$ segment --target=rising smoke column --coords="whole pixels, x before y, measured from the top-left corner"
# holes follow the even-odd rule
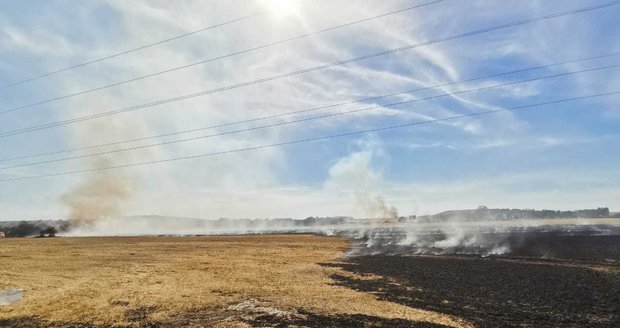
[[[380,193],[380,187],[383,181],[383,177],[381,173],[372,167],[371,163],[374,157],[377,157],[381,152],[375,149],[376,146],[366,150],[354,152],[342,158],[331,167],[329,171],[330,177],[327,184],[328,188],[352,191],[355,197],[353,203],[356,212],[370,218],[378,218],[394,220],[398,218],[398,212],[396,208],[387,204],[384,197]]]
[[[125,164],[148,157],[150,150],[130,151],[122,151],[123,145],[115,145],[100,149],[107,151],[119,151],[93,157],[82,158],[77,164],[81,170],[90,171],[80,176],[80,181],[75,185],[69,187],[68,191],[60,196],[60,202],[68,207],[68,217],[73,226],[87,225],[91,226],[97,221],[110,218],[117,218],[123,215],[125,207],[135,194],[136,171],[112,169],[106,168]],[[70,125],[71,139],[75,147],[90,147],[94,145],[132,138],[138,135],[148,133],[141,122],[120,116],[112,116],[77,124]],[[116,96],[103,93],[97,96],[96,101],[87,98],[75,100],[75,107],[82,109],[87,113],[96,114],[122,105]],[[69,117],[74,114],[68,112]]]
[[[61,196],[61,201],[69,207],[69,219],[74,223],[90,223],[102,219],[116,217],[121,215],[123,206],[132,195],[133,189],[129,179],[125,178],[119,171],[110,170],[91,172],[76,186],[73,189]],[[108,158],[99,158],[92,161],[92,165],[93,169],[100,169],[112,165],[113,161]]]
[[[356,193],[356,198],[358,205],[363,211],[366,215],[373,218],[377,218],[390,219],[394,220],[398,218],[398,210],[393,206],[389,206],[381,195],[370,193],[372,192],[358,190]]]

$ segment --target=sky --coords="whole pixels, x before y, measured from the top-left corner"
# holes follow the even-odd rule
[[[377,57],[85,121],[7,136],[7,132],[86,116],[261,79],[512,22],[610,2],[593,0],[540,1],[472,1],[468,0],[362,1],[213,0],[209,1],[32,1],[0,1],[0,86],[79,64],[246,16],[258,15],[151,47],[17,85],[0,89],[0,112],[49,99],[88,90],[311,33],[305,37],[124,84],[0,114],[0,220],[61,219],[76,215],[162,215],[207,218],[244,218],[330,216],[370,217],[380,215],[380,206],[396,207],[400,215],[429,214],[451,209],[485,206],[498,208],[572,209],[606,207],[620,212],[620,94],[554,104],[310,142],[101,171],[45,177],[37,176],[95,169],[241,149],[560,100],[620,91],[620,73],[620,55],[581,61],[572,60],[620,52],[620,5],[434,43]],[[312,112],[73,152],[14,160],[6,159],[197,129],[347,102]],[[170,144],[93,156],[89,154],[282,123],[334,112],[341,115]],[[314,32],[426,3],[421,7],[319,33]],[[474,80],[470,79],[568,61],[574,61],[539,69]],[[498,87],[490,86],[551,75],[559,76]],[[70,157],[82,158],[10,168],[6,167]],[[363,99],[420,88],[428,89],[377,99]],[[353,113],[343,113],[369,107],[374,108]],[[413,100],[403,105],[385,105]]]

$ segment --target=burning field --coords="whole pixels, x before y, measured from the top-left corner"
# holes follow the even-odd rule
[[[348,227],[322,229],[332,237],[307,234],[272,234],[244,236],[156,237],[111,237],[24,239],[1,240],[0,256],[4,264],[0,270],[0,288],[23,288],[23,302],[0,308],[0,327],[393,327],[617,327],[620,317],[620,227],[612,224],[579,225],[562,222],[558,225],[491,227],[420,226],[412,230],[410,225]]]

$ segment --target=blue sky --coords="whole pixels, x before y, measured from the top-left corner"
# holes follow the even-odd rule
[[[76,211],[103,211],[105,215],[157,214],[211,218],[226,217],[303,217],[313,215],[376,216],[376,195],[405,215],[479,206],[570,209],[606,206],[620,211],[620,150],[620,96],[616,95],[400,129],[324,141],[88,174],[0,182],[0,219],[66,218]],[[0,4],[0,86],[267,9],[266,14],[105,61],[1,90],[2,110],[97,87],[408,7],[424,1],[299,1],[290,12],[279,12],[280,1],[116,1],[5,1]],[[111,142],[226,123],[424,87],[569,60],[620,52],[620,5],[440,43],[315,72],[93,120],[0,139],[0,159]],[[447,0],[430,5],[252,52],[0,116],[0,132],[4,132],[126,107],[270,76],[519,20],[609,2],[605,1],[481,1]],[[392,107],[387,104],[543,76],[620,64],[618,55],[374,100],[323,110],[324,114],[372,106],[379,108],[358,113],[213,138],[108,155],[12,169],[0,169],[0,180],[193,155],[366,129],[602,93],[620,91],[619,67],[449,96]],[[302,118],[298,115],[160,139],[165,141]],[[2,167],[66,156],[57,155],[0,163]],[[139,142],[98,149],[105,151],[143,144]]]

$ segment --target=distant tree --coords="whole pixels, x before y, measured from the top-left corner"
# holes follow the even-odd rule
[[[609,208],[605,207],[603,208],[598,208],[598,215],[601,217],[609,217],[610,215],[610,213]]]
[[[37,233],[40,229],[37,225],[24,221],[22,221],[17,225],[7,229],[7,237],[22,237],[33,236],[37,234]]]
[[[55,236],[58,232],[58,230],[54,227],[48,227],[40,231],[40,235],[41,237],[45,237],[46,235],[49,237],[55,237]]]

